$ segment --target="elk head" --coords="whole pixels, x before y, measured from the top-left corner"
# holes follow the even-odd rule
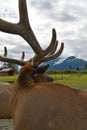
[[[48,70],[49,65],[47,65],[39,67],[34,66],[29,63],[25,65],[21,70],[18,78],[16,82],[17,85],[15,85],[19,87],[20,89],[20,87],[22,88],[25,87],[23,88],[30,87],[30,88],[35,84],[33,83],[47,82],[51,82],[54,80],[47,74],[46,73],[47,68]]]
[[[30,75],[33,73],[32,69],[31,69],[33,65],[33,69],[36,69],[37,70],[40,64],[47,61],[52,60],[58,57],[62,53],[64,46],[64,45],[62,42],[60,48],[57,52],[58,41],[56,37],[57,37],[56,35],[56,31],[53,27],[52,32],[52,38],[50,43],[48,47],[47,47],[44,51],[41,47],[33,32],[29,22],[27,9],[26,0],[19,0],[19,15],[20,19],[18,23],[16,24],[5,21],[1,19],[0,20],[0,31],[8,33],[15,34],[19,35],[24,38],[31,47],[35,53],[35,56],[32,58],[26,61],[24,61],[24,56],[25,56],[23,52],[21,60],[14,59],[8,58],[7,57],[7,49],[5,46],[4,51],[4,55],[2,56],[0,56],[0,61],[8,62],[24,66],[25,64],[25,67],[21,70],[21,74],[22,73],[28,69],[25,69],[30,67],[29,71]],[[36,77],[38,76],[34,75],[38,73],[38,72],[34,74],[33,77],[35,80],[36,83],[37,81]],[[47,77],[46,80],[48,80]]]

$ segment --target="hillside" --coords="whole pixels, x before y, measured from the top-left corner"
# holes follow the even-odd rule
[[[50,68],[50,70],[53,69],[57,69],[60,70],[58,69],[66,70],[70,69],[70,68],[74,70],[76,70],[78,68],[80,70],[85,69],[85,64],[86,66],[87,61],[86,61],[82,59],[77,58],[74,56],[72,56],[65,59],[61,58],[56,59],[52,61],[46,62],[49,64],[50,64],[49,70]]]

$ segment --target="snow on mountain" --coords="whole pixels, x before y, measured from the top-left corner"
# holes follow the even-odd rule
[[[46,62],[49,64],[50,64],[49,70],[50,68],[50,70],[53,69],[57,69],[68,70],[70,68],[74,70],[76,70],[78,67],[80,70],[84,69],[87,62],[87,61],[86,61],[82,59],[77,58],[74,56],[72,56],[65,59],[63,57],[62,59],[60,58],[58,58],[52,61]]]

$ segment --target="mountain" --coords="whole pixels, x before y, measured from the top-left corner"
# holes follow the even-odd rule
[[[77,58],[74,56],[72,56],[65,59],[63,58],[58,58],[52,61],[47,62],[47,64],[49,64],[50,65],[49,70],[54,69],[58,69],[58,70],[62,69],[63,70],[67,70],[71,68],[71,69],[76,70],[78,68],[80,70],[85,69],[85,65],[87,64],[87,61],[86,61],[82,59]]]

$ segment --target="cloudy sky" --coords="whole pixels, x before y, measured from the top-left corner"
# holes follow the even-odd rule
[[[57,38],[59,42],[59,43],[64,42],[65,47],[63,52],[61,56],[62,57],[77,56],[75,57],[81,58],[85,60],[87,60],[87,0],[27,0],[28,11],[30,23],[35,34],[42,48],[45,49],[50,42],[52,33],[52,28],[55,28],[57,33]],[[7,46],[8,50],[8,55],[9,57],[13,57],[19,59],[20,59],[21,55],[21,54],[24,50],[26,54],[26,59],[28,59],[34,55],[34,54],[30,46],[24,40],[24,39],[19,36],[15,35],[8,34],[6,33],[0,32],[0,56],[3,52],[4,45],[5,46]],[[19,19],[18,6],[18,0],[0,0],[0,18],[4,19],[11,22],[17,23]]]

